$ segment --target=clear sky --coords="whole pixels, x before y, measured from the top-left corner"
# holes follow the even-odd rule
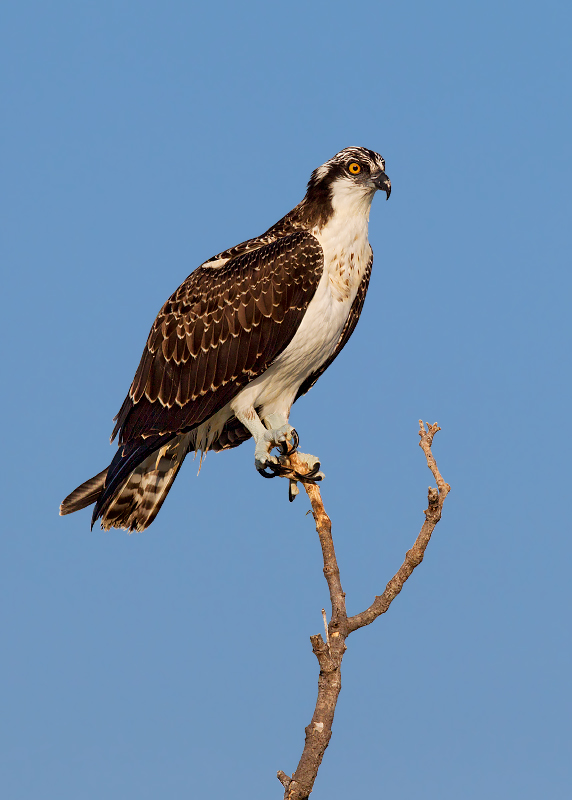
[[[141,535],[89,530],[89,511],[59,519],[57,506],[68,491],[106,466],[114,452],[107,440],[158,308],[189,272],[209,256],[265,230],[302,198],[310,171],[347,145],[363,145],[383,154],[394,193],[375,198],[369,223],[375,270],[362,319],[344,354],[292,412],[303,450],[322,457],[324,499],[330,513],[350,614],[369,605],[401,563],[423,520],[430,474],[417,443],[418,418],[441,424],[433,450],[452,491],[424,561],[386,616],[350,637],[334,731],[312,797],[447,800],[568,798],[570,789],[570,599],[570,432],[571,5],[563,2],[264,2],[196,4],[179,1],[3,2],[0,14],[0,60],[2,71],[3,456],[0,592],[1,635],[0,794],[7,800],[93,800],[282,797],[276,770],[292,773],[316,699],[317,666],[308,637],[320,631],[327,597],[318,542],[304,495],[290,506],[285,481],[263,481],[254,470],[252,441],[231,453],[208,455],[200,476],[189,458],[154,525]]]

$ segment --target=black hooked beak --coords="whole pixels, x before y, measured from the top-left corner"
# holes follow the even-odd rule
[[[370,176],[373,184],[377,189],[382,190],[386,192],[386,199],[389,199],[391,192],[391,183],[387,175],[382,171],[378,171],[380,172],[375,173]]]

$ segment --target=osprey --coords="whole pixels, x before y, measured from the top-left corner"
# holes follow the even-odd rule
[[[130,390],[119,412],[111,441],[119,434],[119,447],[109,467],[74,490],[59,507],[63,516],[95,503],[92,523],[101,518],[101,527],[143,531],[154,520],[188,452],[228,449],[254,437],[256,469],[266,477],[293,474],[271,451],[276,446],[284,457],[298,445],[298,436],[288,422],[292,404],[309,390],[346,344],[359,319],[370,279],[373,255],[368,239],[368,223],[371,203],[376,190],[384,190],[388,200],[391,188],[382,156],[362,147],[347,147],[313,172],[303,201],[263,234],[216,255],[194,270],[162,307],[152,327]],[[305,476],[293,473],[298,480],[314,482],[322,477],[317,460],[307,457],[312,470]],[[295,483],[291,481],[290,500],[296,495]]]

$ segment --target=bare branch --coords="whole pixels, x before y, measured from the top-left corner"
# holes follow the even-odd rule
[[[345,602],[331,531],[331,521],[324,508],[319,487],[314,484],[304,484],[311,506],[322,549],[325,577],[329,588],[332,611],[331,621],[326,626],[326,615],[323,609],[326,638],[326,643],[320,634],[309,637],[319,665],[318,695],[312,720],[305,730],[305,742],[300,762],[291,778],[281,770],[276,775],[284,787],[284,800],[307,800],[313,787],[322,759],[331,737],[335,709],[341,686],[341,664],[346,647],[345,641],[351,632],[369,624],[387,609],[417,565],[421,562],[435,526],[440,519],[443,503],[450,489],[441,476],[431,451],[433,437],[440,428],[436,425],[427,424],[427,431],[420,420],[420,444],[425,454],[427,463],[435,478],[438,488],[429,488],[429,506],[425,511],[425,521],[414,545],[407,553],[403,565],[389,582],[383,594],[377,597],[368,609],[348,619]],[[300,474],[309,473],[309,468],[296,452],[288,456],[293,469]]]
[[[388,583],[382,595],[376,597],[371,606],[362,612],[348,619],[349,632],[352,632],[374,621],[377,617],[386,612],[394,599],[401,591],[405,582],[409,578],[413,571],[423,560],[425,551],[435,527],[441,517],[442,507],[445,499],[450,490],[450,486],[443,480],[431,451],[431,447],[434,435],[440,429],[436,423],[432,425],[427,422],[427,432],[421,420],[419,434],[421,438],[419,444],[425,454],[428,466],[431,470],[439,488],[428,487],[428,507],[425,511],[425,521],[413,546],[406,554],[404,562],[398,571]]]
[[[347,617],[345,602],[345,595],[343,591],[331,531],[331,521],[325,510],[319,489],[316,484],[303,484],[310,500],[317,531],[322,549],[324,567],[323,570],[329,589],[332,608],[332,620],[330,624],[330,633],[346,623]],[[303,474],[309,470],[305,462],[300,459],[297,453],[290,455],[290,461],[295,470]]]

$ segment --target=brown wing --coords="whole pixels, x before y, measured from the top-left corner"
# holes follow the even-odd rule
[[[308,392],[345,346],[352,334],[359,320],[367,292],[371,275],[373,260],[373,252],[372,252],[359,287],[337,345],[331,357],[315,372],[308,377],[301,385],[296,396],[295,400]]]
[[[304,204],[300,203],[277,222],[273,225],[264,233],[258,236],[243,242],[216,255],[203,264],[208,265],[214,262],[225,259],[233,259],[248,252],[259,249],[266,245],[288,236],[291,234],[302,230],[307,231],[309,226],[305,223],[301,217],[300,211]]]
[[[120,443],[143,436],[180,432],[192,429],[226,405],[242,387],[263,373],[292,339],[317,288],[323,269],[323,253],[318,241],[306,231],[298,231],[219,265],[209,266],[209,261],[194,271],[164,305],[152,327],[146,347],[128,395],[118,415],[113,437],[120,431]]]

